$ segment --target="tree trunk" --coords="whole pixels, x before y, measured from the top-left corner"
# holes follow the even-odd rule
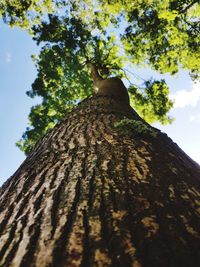
[[[166,135],[148,125],[128,106],[109,97],[92,97],[79,104],[77,108],[51,131],[40,140],[32,152],[12,177],[1,187],[0,206],[0,267],[21,267],[73,267],[77,266],[86,267],[92,266],[135,267],[193,267],[200,266],[200,167],[193,161]],[[144,128],[140,129],[134,126],[135,121]]]

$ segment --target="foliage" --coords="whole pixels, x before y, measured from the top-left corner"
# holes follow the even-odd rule
[[[150,123],[154,122],[159,121],[163,124],[171,123],[174,120],[168,116],[167,115],[167,114],[173,106],[173,101],[168,98],[169,93],[169,89],[165,81],[163,80],[157,81],[159,80],[153,80],[151,79],[144,82],[143,87],[140,88],[133,86],[129,88],[130,98],[132,106],[135,108],[141,117]]]
[[[85,64],[88,60],[94,62],[104,77],[116,75],[127,78],[127,74],[122,70],[127,63],[132,63],[131,67],[140,65],[149,67],[161,73],[175,74],[180,69],[185,69],[189,71],[193,79],[199,78],[200,54],[200,25],[199,21],[200,13],[200,5],[198,0],[138,0],[134,1],[128,0],[72,0],[68,1],[58,0],[31,0],[25,1],[15,0],[0,1],[0,14],[6,23],[26,28],[32,34],[33,38],[42,48],[38,57],[33,57],[37,66],[38,74],[31,88],[27,93],[30,97],[41,96],[42,103],[32,108],[29,117],[29,126],[17,145],[28,154],[34,143],[66,113],[70,111],[75,104],[82,99],[92,94],[92,82]],[[150,79],[142,84],[130,86],[129,91],[132,105],[144,119],[151,123],[157,121],[165,124],[173,121],[167,114],[173,105],[172,101],[168,98],[169,92],[168,87],[164,80],[157,81]]]
[[[147,124],[141,121],[134,120],[126,118],[125,118],[115,123],[114,126],[116,128],[122,132],[124,134],[126,134],[132,137],[148,136],[155,137],[156,137],[157,134],[156,131]]]
[[[20,0],[9,0],[11,1],[0,0],[0,14],[5,22],[9,24],[11,26],[19,26],[23,28],[27,28],[30,29],[31,25],[35,24],[40,22],[44,13],[47,12],[53,12],[54,8],[62,1],[44,0],[28,0],[24,1]]]
[[[198,0],[138,0],[134,1],[130,0],[73,0],[68,1],[58,0],[27,0],[29,1],[14,0],[0,1],[0,13],[5,21],[11,25],[18,25],[30,29],[34,25],[40,25],[42,21],[47,20],[47,14],[51,13],[56,16],[63,16],[67,19],[71,18],[80,19],[88,31],[92,31],[95,36],[100,36],[99,40],[101,40],[106,36],[113,34],[118,38],[117,42],[125,49],[126,55],[134,64],[144,64],[164,73],[168,72],[172,74],[176,73],[180,67],[190,70],[194,77],[199,74],[200,58],[200,47],[199,43],[200,39],[200,25],[199,21],[200,13],[200,4]],[[50,28],[55,21],[50,21]]]
[[[169,73],[173,74],[177,73],[180,68],[189,69],[192,77],[198,77],[199,73],[200,59],[200,25],[199,21],[200,13],[200,4],[198,0],[137,0],[133,2],[132,0],[101,0],[97,1],[89,0],[76,0],[76,14],[83,17],[84,20],[90,21],[93,27],[102,28],[111,27],[111,25],[116,29],[120,29],[120,44],[125,50],[125,54],[132,63],[150,67],[162,73]],[[81,2],[84,2],[84,9],[79,8]],[[89,9],[89,15],[85,15]]]
[[[200,13],[200,5],[198,0],[194,1],[182,0],[184,1],[165,1],[138,1],[134,2],[134,8],[129,4],[125,7],[127,10],[127,17],[128,25],[122,38],[127,52],[130,56],[133,63],[139,63],[142,61],[147,65],[151,66],[156,70],[162,73],[167,73],[175,74],[181,68],[189,69],[193,75],[199,73],[200,59],[200,25],[199,21]]]

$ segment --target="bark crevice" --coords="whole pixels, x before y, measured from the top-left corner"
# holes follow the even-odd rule
[[[41,139],[24,162],[11,178],[6,182],[0,190],[0,267],[86,267],[93,266],[114,267],[118,266],[157,267],[187,267],[200,266],[200,254],[199,250],[200,238],[199,222],[200,218],[200,166],[192,160],[167,136],[144,122],[129,105],[123,103],[111,97],[96,96],[82,101],[73,111]],[[140,121],[156,132],[156,137],[139,135],[135,132],[129,134],[125,131],[116,129],[114,125],[125,118]]]

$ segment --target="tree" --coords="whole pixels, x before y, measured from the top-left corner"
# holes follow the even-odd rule
[[[192,0],[176,1],[172,0],[156,1],[149,0],[145,1],[134,1],[134,6],[131,0],[120,1],[112,0],[96,0],[98,1],[88,0],[65,1],[59,0],[31,1],[23,2],[16,0],[9,1],[1,3],[0,13],[5,21],[11,25],[18,25],[34,31],[32,22],[37,18],[34,24],[39,26],[48,24],[44,13],[45,11],[55,18],[79,18],[86,27],[96,35],[101,35],[102,40],[111,33],[108,27],[112,26],[120,29],[120,34],[116,32],[113,35],[118,36],[129,56],[129,61],[140,64],[144,63],[151,66],[155,69],[165,73],[166,72],[174,73],[178,71],[180,66],[191,71],[194,75],[198,75],[199,71],[199,36],[200,30],[199,25],[200,5],[198,0]],[[51,19],[48,30],[53,26]],[[97,34],[93,32],[97,30]]]
[[[126,64],[131,62],[132,66],[147,66],[161,73],[175,74],[180,69],[188,69],[193,79],[197,79],[199,74],[200,57],[199,44],[200,29],[199,27],[200,5],[197,0],[175,1],[171,0],[143,1],[132,1],[99,0],[95,1],[88,0],[64,1],[57,0],[39,1],[29,1],[25,4],[16,0],[3,2],[0,9],[5,22],[27,28],[38,43],[43,45],[39,57],[35,59],[38,71],[38,76],[33,84],[32,89],[28,91],[28,95],[32,97],[37,95],[42,97],[42,104],[32,108],[29,119],[31,123],[17,144],[27,155],[37,140],[61,119],[63,112],[68,112],[79,101],[87,96],[91,95],[91,82],[84,64],[88,59],[97,65],[105,77],[115,75],[127,78]],[[167,85],[163,79],[158,81],[151,78],[147,81],[141,80],[143,84],[139,84],[136,78],[128,88],[131,98],[131,104],[145,120],[151,123],[159,120],[162,124],[173,122],[167,114],[174,103],[168,98],[169,90]],[[44,15],[45,9],[49,14]]]
[[[33,24],[41,23],[40,22],[45,12],[46,13],[52,13],[55,8],[59,6],[62,2],[62,0],[53,0],[55,1],[49,0],[30,0],[26,1],[16,0],[11,0],[5,1],[1,0],[0,3],[0,14],[5,22],[9,24],[11,27],[15,26],[19,26],[23,28],[30,30]]]
[[[40,140],[24,162],[12,177],[1,187],[0,208],[0,266],[8,267],[31,266],[41,267],[88,266],[144,266],[159,267],[180,266],[184,267],[199,266],[200,262],[199,244],[200,240],[199,221],[200,179],[200,167],[185,154],[167,135],[152,127],[142,120],[129,105],[110,96],[97,95],[83,101],[57,125]]]
[[[171,139],[147,123],[130,107],[128,94],[123,84],[119,78],[112,77],[104,79],[110,68],[122,76],[121,60],[110,36],[99,36],[91,33],[90,27],[94,25],[92,19],[87,26],[81,18],[87,1],[82,2],[84,7],[77,11],[76,4],[72,1],[73,6],[72,15],[60,17],[54,14],[49,16],[49,20],[33,27],[34,37],[38,42],[46,42],[37,63],[39,68],[38,75],[29,96],[39,95],[43,96],[43,103],[34,109],[31,115],[41,129],[36,140],[49,122],[46,115],[52,118],[52,124],[59,119],[53,115],[58,112],[60,117],[67,110],[67,116],[43,136],[29,153],[28,157],[16,172],[0,189],[0,266],[10,267],[37,266],[43,267],[86,266],[167,266],[195,266],[200,264],[199,244],[200,240],[199,223],[199,205],[200,167],[185,154]],[[171,104],[166,97],[167,91],[164,81],[158,82],[147,81],[143,94],[137,87],[132,87],[128,90],[134,95],[136,102],[145,104],[152,109],[152,114],[164,117]],[[94,76],[94,84],[98,89],[97,94],[79,103],[76,109],[70,111],[73,105],[86,96],[91,88],[91,82],[83,68],[88,62]],[[102,10],[109,8],[103,13],[97,14],[97,24],[103,33],[106,17],[114,19],[110,11],[111,5],[101,5]],[[93,60],[101,71],[102,77],[96,70]],[[60,90],[70,85],[72,90]],[[131,5],[127,0],[126,13]],[[162,107],[161,103],[165,103],[164,110],[156,108]],[[121,14],[121,5],[117,13]],[[118,17],[113,21],[117,25]],[[59,101],[68,101],[60,105]],[[105,86],[98,85],[103,81]],[[159,105],[153,105],[158,100]],[[64,93],[68,96],[63,99]],[[121,92],[124,97],[120,97]]]

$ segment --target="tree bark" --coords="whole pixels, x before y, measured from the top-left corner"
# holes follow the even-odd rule
[[[179,267],[200,266],[200,166],[192,160],[166,135],[146,124],[129,106],[108,97],[101,96],[88,99],[79,104],[77,108],[52,130],[40,140],[31,153],[17,171],[2,187],[0,191],[0,267],[21,267],[77,267],[101,266],[126,267]],[[132,128],[128,134],[126,130],[116,128],[116,123],[125,118],[134,121],[138,121],[153,131],[156,135],[138,133]]]

